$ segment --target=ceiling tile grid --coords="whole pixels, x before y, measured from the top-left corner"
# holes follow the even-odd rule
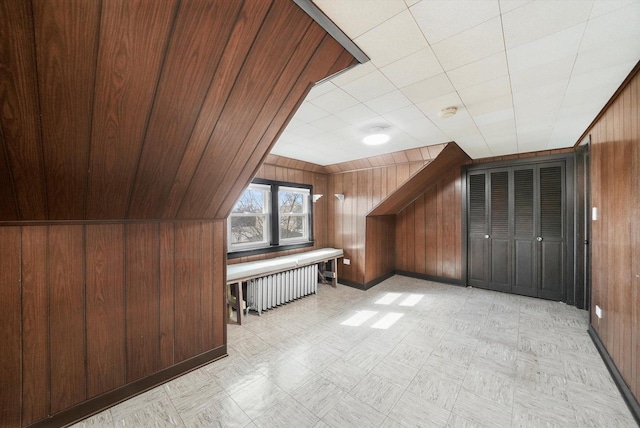
[[[324,165],[339,163],[395,151],[454,141],[473,158],[513,154],[572,146],[640,59],[640,0],[314,0],[318,7],[346,33],[371,59],[314,87],[273,149],[274,154]],[[382,127],[391,137],[390,143],[379,146],[366,146],[361,141],[373,127]],[[440,110],[449,106],[458,107],[457,115],[444,119],[438,116]]]

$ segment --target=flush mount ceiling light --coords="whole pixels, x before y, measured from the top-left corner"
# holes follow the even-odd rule
[[[380,145],[385,143],[389,141],[390,137],[388,134],[382,133],[383,127],[379,126],[376,126],[369,129],[370,134],[363,138],[363,143],[370,145]]]
[[[448,107],[444,108],[437,114],[441,118],[448,118],[456,114],[457,112],[457,107],[453,106]]]

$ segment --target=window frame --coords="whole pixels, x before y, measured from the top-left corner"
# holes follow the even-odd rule
[[[243,246],[236,244],[232,246],[230,241],[231,219],[234,213],[231,213],[227,219],[227,258],[231,259],[248,256],[308,247],[315,245],[313,229],[313,185],[262,179],[254,179],[243,193],[253,185],[268,186],[270,190],[270,200],[268,218],[268,230],[269,236],[268,243],[261,242],[260,245],[253,245]],[[280,188],[295,190],[300,189],[308,193],[306,204],[307,211],[306,216],[306,223],[308,230],[308,237],[292,239],[290,238],[280,239],[280,230],[279,192]]]

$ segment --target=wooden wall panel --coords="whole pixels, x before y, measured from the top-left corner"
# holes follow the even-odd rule
[[[598,220],[592,221],[591,252],[592,264],[592,314],[596,305],[601,306],[603,313],[602,319],[592,316],[591,323],[636,400],[640,399],[640,384],[638,376],[640,369],[640,348],[637,338],[640,334],[640,319],[638,315],[640,276],[639,266],[640,252],[639,218],[640,196],[638,181],[640,173],[640,129],[638,116],[640,101],[640,78],[637,68],[633,77],[588,131],[591,136],[591,205],[598,208]]]
[[[226,44],[237,18],[241,2],[198,1],[181,2],[172,32],[172,36],[164,62],[163,69],[145,137],[128,213],[129,218],[152,218],[162,211],[190,137],[199,110],[206,95]],[[190,64],[187,69],[183,64]]]
[[[9,228],[0,228],[0,268],[1,273],[0,278],[0,336],[2,340],[2,345],[0,349],[0,426],[19,426],[21,422],[22,363],[21,348],[21,286],[20,282],[21,246],[20,228],[15,227]]]
[[[50,297],[49,302],[50,358],[51,412],[55,413],[71,406],[79,403],[87,398],[86,386],[87,382],[86,370],[85,309],[84,271],[83,226],[49,226],[49,277]]]
[[[48,218],[46,199],[43,156],[41,145],[41,127],[38,108],[37,79],[33,35],[34,31],[30,3],[25,1],[1,1],[0,9],[0,57],[8,59],[0,70],[0,91],[3,95],[0,99],[0,120],[3,136],[4,150],[8,158],[17,205],[15,210],[6,211],[19,213],[19,218],[35,220]],[[6,199],[3,203],[11,203],[14,199]],[[15,220],[10,216],[7,220]]]
[[[396,226],[396,252],[398,256],[397,269],[424,275],[441,277],[456,280],[464,280],[461,276],[462,269],[461,238],[462,204],[460,190],[462,175],[460,171],[452,170],[445,174],[438,180],[424,194],[409,205],[397,216],[399,220]]]
[[[159,303],[160,313],[159,325],[160,333],[160,345],[159,356],[160,368],[165,368],[175,363],[175,356],[174,352],[175,346],[175,296],[174,292],[175,288],[175,232],[173,224],[169,223],[161,223],[159,243],[160,253]]]
[[[163,217],[168,218],[175,218],[191,180],[218,120],[243,65],[247,54],[251,48],[262,23],[271,5],[271,1],[256,1],[244,2],[239,18],[227,43],[227,48],[223,54],[208,92],[204,100],[202,111],[195,124],[187,148],[179,166],[168,200]]]
[[[225,294],[225,221],[205,222],[161,223],[157,222],[0,227],[0,307],[2,343],[0,350],[0,380],[1,426],[23,426],[38,422],[78,405],[88,410],[86,401],[113,390],[136,392],[129,385],[195,355],[222,348],[226,343]]]
[[[97,69],[94,100],[86,217],[94,219],[125,218],[137,165],[156,88],[176,7],[176,0],[153,2],[138,0],[110,0],[102,2],[99,54],[97,60]]]
[[[126,248],[125,252],[126,268],[126,337],[127,383],[148,375],[160,369],[160,333],[159,329],[160,309],[160,245],[159,224],[150,223],[128,224],[126,228]]]
[[[124,264],[124,227],[120,225],[90,225],[86,227],[86,287],[87,353],[87,396],[93,397],[121,385],[125,382],[125,355],[126,343],[125,339]]]
[[[202,245],[200,228],[198,224],[184,223],[176,223],[175,228],[175,304],[176,308],[190,308],[190,310],[179,310],[175,312],[175,361],[179,362],[196,355],[202,351],[202,342],[200,333],[201,323],[201,287],[202,279],[200,275],[201,269],[201,253]]]
[[[396,216],[376,216],[366,218],[366,240],[365,265],[366,269],[365,278],[365,283],[387,275],[395,271],[396,267],[395,260],[396,253],[395,248]],[[384,240],[378,239],[379,236],[385,236]]]
[[[47,275],[47,226],[35,226],[22,231],[22,273],[22,357],[23,361],[22,374],[22,400],[23,404],[22,415],[22,425],[28,425],[47,416],[49,412],[49,344],[48,323],[49,319]],[[2,247],[11,248],[11,244],[2,240]]]
[[[98,32],[101,2],[95,1],[73,0],[62,2],[51,0],[33,1],[36,55],[37,60],[39,101],[42,131],[42,146],[44,157],[49,217],[59,219],[73,219],[84,218],[86,194],[86,172],[88,164],[89,147],[87,143],[90,138]]]

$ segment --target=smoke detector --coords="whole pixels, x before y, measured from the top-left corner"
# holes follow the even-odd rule
[[[451,117],[457,113],[457,107],[453,106],[448,106],[450,107],[443,108],[438,114],[439,117],[445,119],[443,118],[447,118]]]

